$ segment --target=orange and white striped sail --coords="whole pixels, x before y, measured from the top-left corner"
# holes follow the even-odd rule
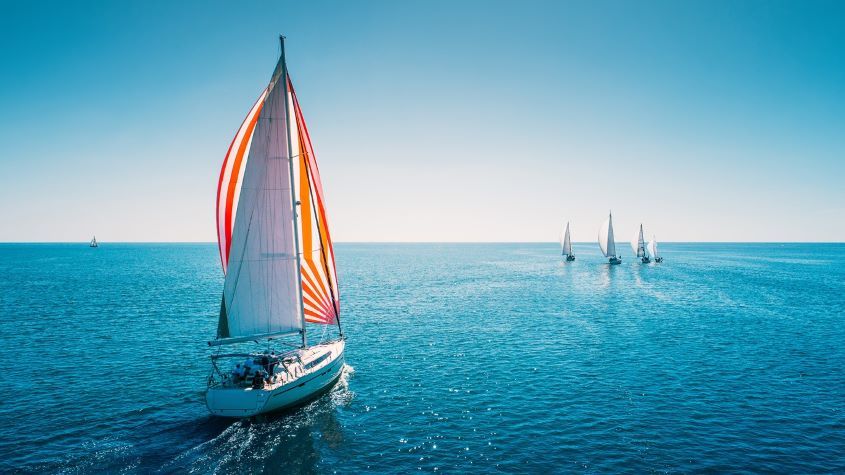
[[[339,300],[334,254],[327,221],[323,192],[311,141],[282,57],[268,86],[250,110],[232,142],[224,160],[218,184],[217,215],[218,243],[225,279],[218,333],[218,338],[230,339],[304,331],[302,320],[313,323],[330,324],[338,322]]]
[[[308,131],[293,85],[288,78],[289,104],[292,109],[291,132],[292,155],[298,162],[295,172],[297,183],[297,196],[300,203],[299,219],[303,308],[306,321],[313,323],[331,324],[336,322],[339,315],[339,297],[334,252],[326,216],[325,201],[315,155]]]
[[[266,88],[250,110],[232,141],[226,154],[221,170],[218,183],[216,217],[219,249],[224,275],[228,269],[228,262],[232,231],[234,225],[244,172],[256,124],[268,92]]]

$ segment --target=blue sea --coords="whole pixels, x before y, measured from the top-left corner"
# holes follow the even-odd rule
[[[209,417],[202,397],[210,367],[208,341],[215,333],[222,280],[215,244],[103,244],[96,250],[84,244],[0,244],[0,383],[0,472],[94,473],[247,472],[288,473],[529,472],[564,473],[740,471],[845,472],[845,244],[663,244],[664,263],[641,265],[627,254],[622,265],[610,267],[600,258],[596,244],[575,244],[576,262],[564,263],[555,244],[342,244],[336,245],[348,366],[338,386],[303,408],[249,422]]]

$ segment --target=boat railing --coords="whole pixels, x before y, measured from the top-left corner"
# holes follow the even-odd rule
[[[209,376],[207,383],[209,388],[216,387],[248,388],[253,386],[254,378],[261,377],[265,379],[265,384],[274,385],[278,383],[284,384],[302,375],[303,369],[303,363],[298,352],[293,351],[271,357],[265,354],[241,353],[218,354],[212,356],[212,372]],[[270,359],[269,364],[272,374],[266,375],[264,365],[256,364],[243,376],[236,375],[234,369],[223,370],[218,366],[217,361],[222,358],[240,358],[238,357],[258,359],[266,356]]]

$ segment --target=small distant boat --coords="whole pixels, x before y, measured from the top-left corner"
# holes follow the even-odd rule
[[[612,223],[612,213],[609,213],[609,217],[603,223],[600,228],[598,236],[598,243],[603,255],[608,258],[610,264],[621,264],[621,256],[616,255],[616,251]]]
[[[566,261],[574,261],[575,257],[572,251],[569,222],[567,222],[561,241],[562,253],[563,256],[566,256]]]
[[[653,236],[652,240],[648,243],[647,247],[648,251],[651,255],[656,263],[661,263],[664,259],[658,253],[658,247],[657,242],[655,237]]]
[[[97,248],[98,246],[98,244],[95,235],[90,242],[89,247],[93,248]]]
[[[641,259],[641,263],[650,263],[649,252],[646,247],[643,235],[643,228],[641,223],[639,229],[635,235],[631,243],[632,248],[637,258]]]
[[[212,355],[212,369],[205,396],[207,408],[212,415],[242,418],[301,405],[330,389],[341,376],[344,366],[345,337],[340,326],[338,281],[322,186],[311,141],[285,62],[283,36],[281,54],[269,83],[247,115],[225,157],[218,184],[217,214],[219,251],[225,276],[216,338],[208,344],[217,347],[236,343],[280,340],[292,350],[278,353],[266,351]],[[337,337],[314,344],[308,344],[306,323],[325,325],[324,336],[330,325],[338,325]],[[234,358],[244,363],[223,367],[223,362]]]

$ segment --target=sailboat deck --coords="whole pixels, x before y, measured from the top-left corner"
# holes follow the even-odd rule
[[[239,376],[234,367],[225,373],[216,368],[218,374],[222,379],[218,380],[212,377],[209,382],[209,388],[248,390],[272,390],[283,386],[333,361],[333,342],[325,345],[319,345],[302,350],[296,350],[279,355],[257,354],[239,354],[217,355],[214,359],[244,357],[253,362],[247,368],[245,375]],[[264,384],[260,386],[254,386],[256,376],[263,378]],[[266,357],[266,363],[262,363]]]

